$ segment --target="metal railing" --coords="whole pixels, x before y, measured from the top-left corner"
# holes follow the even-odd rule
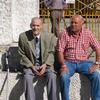
[[[64,12],[64,16],[59,26],[59,30],[60,30],[65,27],[66,24],[68,27],[69,23],[69,19],[72,15],[76,14],[80,14],[81,15],[85,18],[86,22],[85,23],[86,27],[92,30],[98,40],[100,41],[100,13],[99,15],[100,11],[100,10],[98,10],[94,13],[93,11],[91,14],[87,13],[83,14],[77,13],[73,13],[78,11],[79,10],[75,9],[46,9],[42,11],[47,12],[46,17],[43,13],[43,16],[41,13],[41,17],[43,17],[46,25],[47,27],[47,31],[51,32],[50,31],[51,26],[50,21],[50,11],[63,11]],[[68,12],[68,16],[67,14]]]

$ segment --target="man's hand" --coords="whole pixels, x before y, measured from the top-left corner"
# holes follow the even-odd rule
[[[92,67],[89,68],[89,72],[90,74],[94,72],[99,66],[97,64],[93,64]]]
[[[40,76],[40,72],[34,67],[36,66],[32,66],[32,70],[35,75]]]
[[[69,70],[65,64],[63,64],[62,66],[61,64],[60,73],[61,74],[65,73],[64,72],[68,73],[69,71]]]
[[[45,71],[47,65],[46,64],[42,64],[44,65],[41,65],[39,69],[38,68],[38,72],[41,74],[39,76],[43,75]]]

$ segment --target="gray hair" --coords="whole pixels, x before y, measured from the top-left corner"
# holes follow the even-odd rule
[[[33,17],[31,20],[30,27],[32,27],[32,23],[36,20],[38,20],[42,23],[40,24],[43,24],[43,19],[39,17]]]
[[[35,20],[40,20],[41,22],[42,23],[43,23],[43,19],[39,17],[34,17],[31,19],[31,23]]]

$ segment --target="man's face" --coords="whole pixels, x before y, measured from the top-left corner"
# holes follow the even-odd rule
[[[40,34],[42,30],[42,25],[43,27],[42,22],[40,19],[36,19],[32,21],[31,26],[32,30],[34,35],[36,36]]]
[[[77,33],[81,31],[82,27],[83,24],[82,19],[81,19],[78,17],[72,17],[71,22],[71,28],[73,32],[77,34]]]

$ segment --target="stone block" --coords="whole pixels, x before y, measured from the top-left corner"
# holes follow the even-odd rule
[[[24,96],[23,83],[23,78],[21,74],[15,73],[8,73],[7,75],[7,72],[0,72],[0,100],[25,100]],[[79,75],[77,72],[71,79],[70,90],[70,94],[69,92],[70,98],[70,100],[90,100],[90,83],[87,78],[82,75]],[[34,81],[33,85],[35,89],[35,92],[37,96],[36,95],[36,100],[48,100],[47,97],[47,92],[46,88],[45,79],[43,78],[39,79],[37,80],[39,81]],[[61,100],[61,96],[59,82],[59,76],[57,79],[57,97],[58,99],[56,100]]]

